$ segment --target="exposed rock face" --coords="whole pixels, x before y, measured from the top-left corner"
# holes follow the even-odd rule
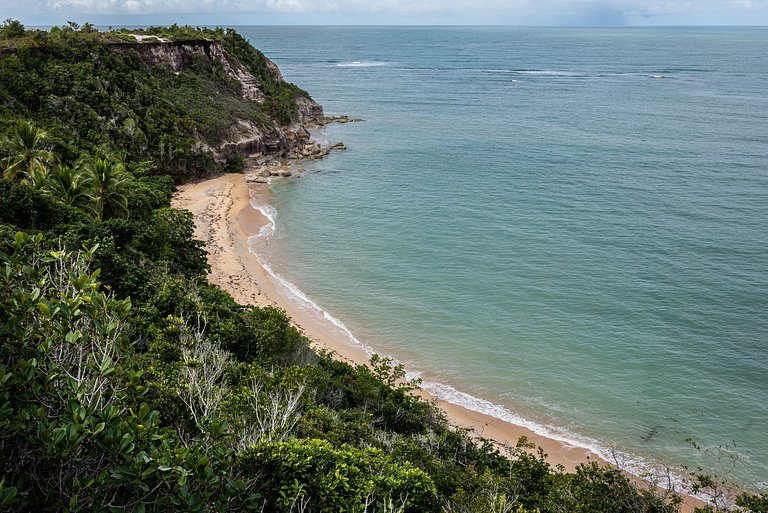
[[[227,52],[220,41],[202,39],[193,41],[148,41],[144,40],[133,43],[110,43],[111,48],[120,52],[136,51],[144,60],[153,65],[167,65],[177,73],[181,71],[184,61],[196,55],[221,63],[228,76],[240,82],[242,96],[246,99],[260,103],[264,102],[264,96],[259,79],[252,74],[245,66]],[[296,99],[299,112],[300,121],[304,123],[318,120],[323,117],[323,111],[321,106],[308,97],[301,96]],[[267,68],[276,80],[285,81],[277,66],[270,60],[266,59]]]
[[[299,116],[303,123],[317,123],[322,119],[324,119],[324,114],[322,106],[309,98],[305,97],[301,97],[296,100],[298,108]]]
[[[219,147],[217,152],[221,160],[226,161],[238,155],[247,156],[258,154],[279,153],[281,149],[286,144],[280,137],[280,131],[271,130],[267,133],[260,127],[251,121],[245,120],[238,120],[237,124],[230,127],[229,133],[227,139]]]
[[[289,163],[284,163],[269,164],[256,168],[246,175],[245,179],[246,183],[269,183],[270,179],[276,177],[285,178],[296,177],[300,176],[303,171],[301,168],[294,166]]]
[[[301,155],[309,140],[309,135],[303,127],[305,123],[316,123],[324,117],[322,107],[310,98],[302,95],[296,97],[299,121],[289,126],[282,125],[275,120],[266,124],[247,119],[237,119],[222,142],[215,148],[202,141],[202,146],[211,151],[217,162],[224,163],[239,155],[248,158],[255,158],[266,156],[277,158]],[[167,65],[176,73],[182,70],[185,60],[195,57],[201,57],[220,63],[228,76],[240,83],[242,99],[262,104],[265,98],[260,80],[249,71],[242,63],[227,52],[220,41],[202,39],[193,41],[157,41],[139,40],[135,43],[111,43],[111,49],[120,52],[136,52],[145,61],[154,66]],[[266,66],[276,81],[285,81],[276,64],[267,59]]]
[[[188,58],[196,54],[203,55],[212,60],[221,58],[224,52],[220,42],[216,41],[203,39],[194,41],[168,41],[139,39],[134,43],[129,42],[121,43],[110,43],[110,49],[121,52],[135,51],[146,61],[155,66],[166,64],[176,72],[181,71],[184,58]]]

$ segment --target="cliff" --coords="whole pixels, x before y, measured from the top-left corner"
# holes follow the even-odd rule
[[[201,147],[211,152],[216,161],[223,164],[239,156],[244,158],[265,157],[299,157],[306,154],[308,148],[313,148],[305,125],[315,124],[324,117],[323,108],[304,92],[287,83],[275,63],[259,53],[262,63],[260,77],[256,75],[236,57],[226,50],[223,43],[217,40],[203,39],[179,41],[168,41],[155,38],[147,41],[146,36],[136,35],[137,40],[133,42],[110,43],[109,47],[116,52],[126,54],[134,53],[151,66],[166,66],[178,75],[193,63],[199,64],[200,59],[223,70],[226,76],[239,86],[239,95],[242,100],[263,105],[267,99],[266,89],[273,88],[276,83],[294,88],[295,118],[288,122],[274,118],[265,123],[263,119],[235,117],[220,141],[212,144],[208,141],[201,141]]]

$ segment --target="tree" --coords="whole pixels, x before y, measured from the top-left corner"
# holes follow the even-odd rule
[[[64,165],[60,165],[55,167],[49,172],[44,190],[46,192],[67,204],[80,207],[92,202],[93,198],[91,194],[92,186],[92,177],[80,167],[75,167]]]
[[[230,478],[233,452],[217,440],[216,434],[224,432],[223,424],[211,423],[211,433],[206,433],[205,443],[181,444],[175,434],[163,426],[160,413],[142,402],[148,393],[127,322],[132,309],[131,299],[118,299],[101,287],[99,271],[88,268],[97,247],[76,251],[44,249],[43,234],[33,236],[21,232],[0,237],[0,477],[0,512],[60,511],[252,511],[243,506],[232,505],[231,498],[242,495],[248,484]]]
[[[20,177],[36,184],[54,161],[54,154],[47,148],[48,134],[44,130],[37,128],[31,121],[22,121],[10,130],[2,140],[0,146],[6,156],[0,160],[0,165],[3,170],[3,177],[14,180]]]
[[[84,484],[90,479],[104,481],[118,458],[112,459],[97,447],[109,442],[104,438],[118,427],[128,410],[124,398],[138,375],[133,370],[122,366],[122,356],[128,347],[124,324],[131,307],[130,300],[118,300],[99,291],[98,273],[87,268],[93,252],[42,251],[42,235],[31,236],[19,231],[11,241],[11,254],[0,253],[1,270],[0,319],[0,433],[1,469],[10,486],[18,491],[19,510],[38,510],[44,504],[54,510],[63,510],[65,505],[88,504],[93,489]]]
[[[0,29],[0,39],[11,39],[20,37],[25,34],[25,29],[23,25],[20,21],[8,18],[4,22]]]
[[[123,163],[105,156],[87,157],[81,159],[78,164],[89,177],[92,184],[92,200],[91,209],[98,219],[103,220],[115,217],[124,217],[128,215],[128,201],[127,196],[132,176],[127,172]]]

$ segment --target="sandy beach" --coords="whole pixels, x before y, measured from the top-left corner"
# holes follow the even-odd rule
[[[205,242],[211,267],[210,282],[229,292],[239,303],[261,306],[271,305],[284,309],[304,334],[312,340],[315,347],[331,350],[340,358],[355,364],[367,363],[368,356],[364,349],[349,342],[336,326],[293,301],[282,289],[282,285],[262,266],[256,256],[250,252],[248,237],[258,233],[269,221],[261,212],[251,206],[252,197],[259,204],[269,204],[269,189],[267,184],[246,184],[244,174],[229,174],[199,182],[182,185],[174,196],[173,207],[192,211],[196,224],[195,237]],[[591,451],[542,436],[526,428],[437,399],[422,391],[423,397],[435,401],[446,413],[451,424],[458,427],[471,429],[478,435],[504,445],[514,446],[522,436],[543,449],[552,465],[561,465],[570,472],[580,463],[602,460]],[[693,497],[687,500],[693,504]]]

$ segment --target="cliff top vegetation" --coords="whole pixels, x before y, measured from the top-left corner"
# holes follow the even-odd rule
[[[122,161],[132,173],[139,175],[170,175],[178,182],[238,167],[241,155],[223,149],[247,136],[241,127],[245,125],[248,132],[260,135],[261,148],[249,149],[266,153],[288,152],[289,144],[284,133],[285,128],[321,110],[304,91],[284,80],[274,64],[233,30],[180,27],[150,28],[131,32],[157,35],[176,41],[212,41],[221,47],[221,53],[206,53],[204,48],[192,46],[176,51],[171,46],[159,52],[151,52],[124,31],[100,32],[89,25],[54,28],[50,31],[28,30],[16,21],[7,20],[0,30],[0,128],[5,131],[24,119],[32,121],[47,134],[49,145],[62,160],[72,161],[84,154],[107,153]],[[134,40],[126,48],[125,38]]]

